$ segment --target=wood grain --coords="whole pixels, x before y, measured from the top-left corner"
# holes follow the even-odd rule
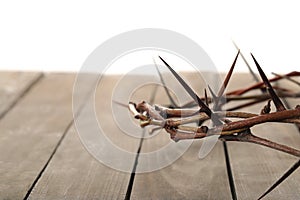
[[[193,143],[183,155],[177,160],[173,162],[168,166],[159,170],[150,173],[138,174],[135,181],[132,194],[132,199],[231,199],[231,196],[226,172],[225,161],[222,143],[218,142],[210,154],[205,158],[201,160],[197,157],[203,141],[199,140],[193,142]],[[146,154],[151,152],[158,151],[170,143],[174,143],[165,131],[160,131],[160,133],[152,137],[145,140],[142,149],[142,153]],[[194,90],[200,95],[202,96],[205,85],[203,79],[194,74],[185,74],[183,79],[189,81]],[[167,96],[160,90],[154,102],[160,104],[164,104],[167,100]],[[178,84],[176,81],[168,78],[167,80],[167,84]],[[209,73],[205,75],[206,79],[214,77]],[[169,159],[168,155],[165,155],[164,160],[165,161]],[[181,93],[177,93],[177,95],[185,95],[182,90]],[[148,160],[149,165],[154,161]],[[181,86],[178,85],[179,91]]]
[[[0,104],[0,112],[18,101],[0,121],[0,187],[0,199],[22,199],[36,179],[36,184],[30,194],[29,199],[124,199],[129,180],[130,174],[118,171],[106,166],[89,154],[79,138],[77,131],[73,123],[72,106],[72,93],[75,75],[69,74],[48,74],[23,95],[21,95],[39,75],[33,74],[22,75],[18,74],[9,75],[0,73],[1,80],[0,89],[0,97],[9,99],[4,103]],[[203,141],[197,139],[181,157],[168,166],[153,172],[136,174],[131,199],[231,199],[222,144],[218,143],[209,155],[203,160],[198,160],[198,153]],[[238,199],[256,199],[295,162],[297,158],[267,148],[252,144],[229,142],[228,146]],[[131,87],[132,83],[118,82],[121,77],[112,76],[103,78],[92,97],[95,101],[95,110],[97,119],[103,131],[113,144],[126,151],[136,153],[141,132],[136,132],[134,137],[121,130],[116,121],[116,114],[123,112],[127,114],[119,120],[139,125],[137,121],[127,116],[128,110],[121,106],[112,112],[113,104],[110,99],[117,90],[115,86],[119,84],[126,88]],[[252,129],[254,134],[300,149],[299,134],[293,125],[269,123],[268,125],[260,125]],[[300,173],[299,169],[287,180],[264,199],[300,199],[299,181]],[[170,143],[174,143],[165,131],[160,131],[144,140],[141,155],[156,151]],[[131,95],[130,100],[137,102],[150,99],[155,86],[146,84],[143,88],[137,88]],[[229,84],[230,89],[236,89],[252,83],[251,75],[235,74]],[[204,82],[193,74],[185,77],[199,95],[203,97]],[[169,102],[163,88],[159,85],[154,103],[168,105]],[[140,158],[138,168],[150,166],[158,160]],[[180,95],[186,95],[179,86],[170,94],[176,99]],[[87,84],[77,95],[87,97],[91,88]],[[259,113],[263,104],[249,108],[248,111]],[[167,85],[176,84],[175,80],[165,74]],[[141,77],[133,79],[137,82],[142,82],[148,79]],[[292,106],[299,104],[299,100],[289,100]],[[132,167],[134,162],[134,156],[127,161]],[[123,98],[121,103],[127,104],[129,99]],[[204,77],[213,79],[213,75],[209,74]],[[87,125],[91,119],[85,118]],[[164,155],[163,159],[169,159],[168,155]],[[228,107],[236,104],[231,102]],[[11,80],[21,80],[16,82]]]
[[[37,72],[31,72],[33,73],[25,72],[5,72],[0,72],[0,119],[7,113],[28,90],[41,78],[42,74]]]
[[[89,154],[80,141],[74,126],[72,126],[63,142],[48,167],[29,197],[29,199],[124,199],[129,177],[128,173],[121,172],[112,169],[102,164]]]
[[[296,162],[298,158],[264,147],[253,144],[229,142],[229,149],[231,157],[231,161],[236,185],[237,193],[239,199],[256,199],[274,183],[292,164]],[[300,148],[300,136],[294,125],[289,124],[267,123],[269,124],[260,125],[252,128],[252,132],[257,135],[280,143],[294,147],[298,149]],[[300,173],[298,169],[293,175],[263,199],[300,199],[300,189],[296,186],[300,184]],[[245,76],[240,75],[240,76],[232,80],[232,85],[249,85],[252,81],[251,77],[244,75]],[[256,113],[258,114],[263,107],[264,103],[256,105],[243,110]],[[287,87],[292,85],[285,81],[281,82],[281,85]],[[295,103],[300,100],[289,99],[291,105],[295,106]],[[272,111],[275,111],[274,105],[272,105]],[[259,90],[258,92],[255,94],[259,94]],[[298,89],[294,87],[293,89]]]
[[[130,173],[121,172],[103,164],[90,154],[79,139],[77,130],[73,126],[68,132],[65,139],[62,143],[45,172],[30,195],[30,199],[124,199],[129,180]],[[139,139],[127,135],[122,132],[115,123],[113,117],[111,107],[111,98],[113,89],[119,78],[119,77],[101,78],[101,83],[94,94],[96,102],[95,109],[101,128],[113,144],[126,151],[136,152],[138,145]],[[134,154],[127,162],[132,169],[134,161]],[[128,109],[120,107],[121,111],[127,112]],[[86,123],[89,123],[90,119],[86,118]]]
[[[10,110],[0,122],[0,128],[1,132],[0,137],[0,161],[1,165],[0,172],[0,199],[22,199],[44,166],[67,127],[72,120],[72,111],[71,107],[72,97],[72,88],[75,76],[63,74],[52,74],[45,77],[28,92],[23,98],[19,100],[18,104]]]

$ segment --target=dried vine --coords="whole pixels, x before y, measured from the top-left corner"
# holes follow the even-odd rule
[[[245,61],[245,57],[238,52],[234,61],[217,95],[209,88],[212,97],[208,97],[205,89],[205,96],[200,98],[190,87],[172,68],[163,58],[159,57],[160,59],[175,77],[193,99],[194,100],[178,107],[175,102],[167,91],[163,78],[159,72],[161,81],[164,86],[169,98],[173,105],[173,108],[166,107],[159,105],[151,105],[144,101],[137,103],[130,102],[128,107],[130,111],[136,119],[140,120],[141,127],[152,125],[154,129],[163,128],[170,134],[170,138],[177,142],[181,140],[192,139],[200,139],[214,135],[219,135],[219,140],[226,141],[247,142],[265,146],[300,158],[300,150],[285,145],[279,144],[270,140],[256,136],[252,133],[251,128],[259,124],[264,124],[270,122],[294,124],[300,128],[300,107],[299,105],[294,108],[287,108],[280,98],[300,98],[300,92],[291,90],[286,88],[272,86],[271,83],[275,83],[281,79],[285,79],[299,86],[299,82],[293,79],[293,77],[300,77],[300,72],[295,71],[284,75],[275,74],[274,78],[268,79],[254,56],[251,54],[263,82],[258,82],[248,87],[224,93],[229,82],[237,59],[240,54]],[[235,110],[259,103],[267,101],[260,113],[252,113]],[[259,198],[263,197],[270,192],[300,166],[298,161],[295,165],[267,191]],[[225,104],[232,101],[241,102],[245,100],[251,100],[250,102],[242,103],[240,105],[224,110],[221,109]],[[247,95],[247,93],[254,90],[262,90],[262,95]],[[201,124],[210,119],[214,125],[212,128]],[[276,106],[276,111],[271,112],[271,101]],[[195,122],[200,126],[189,126],[191,122]],[[208,105],[213,103],[212,110]],[[231,122],[231,118],[239,119]],[[256,76],[255,80],[259,80]]]

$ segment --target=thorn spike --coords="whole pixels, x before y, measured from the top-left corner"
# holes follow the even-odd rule
[[[258,198],[258,200],[262,199],[264,197],[277,187],[279,185],[293,173],[300,165],[300,160],[298,160],[295,164],[291,166],[291,167],[288,171],[283,174],[283,176],[278,179],[265,193]]]
[[[219,90],[218,94],[219,99],[223,94],[228,84],[233,72],[234,68],[236,64],[237,59],[240,53],[240,50],[238,50],[238,52],[230,69],[226,76],[226,77],[221,88],[220,87],[220,92]]]
[[[208,106],[209,104],[207,93],[206,87],[204,90],[205,100],[206,105]]]
[[[253,71],[251,67],[244,56],[242,52],[240,52],[240,54],[248,69],[253,78],[254,78],[255,82],[259,82],[259,80],[255,73]],[[240,49],[234,41],[232,40],[233,43],[237,50],[239,50]]]
[[[168,89],[161,73],[156,62],[154,58],[153,57],[153,61],[155,66],[160,78],[160,80],[169,99],[171,104],[173,105],[171,106],[177,107],[178,107],[178,106],[172,97]]]
[[[213,91],[211,87],[208,85],[208,88],[212,96],[214,104],[217,100],[218,98],[218,97]]]
[[[265,74],[255,58],[251,52],[251,55],[255,63],[261,77],[274,103],[276,107],[277,111],[281,111],[286,110],[283,104],[279,98],[278,96],[273,89],[273,88]]]
[[[177,74],[165,60],[159,56],[159,57],[162,61],[167,67],[171,72],[184,88],[191,97],[197,102],[199,106],[205,110],[206,114],[209,114],[207,115],[211,116],[212,111],[206,106],[198,96],[188,85],[181,77]]]
[[[171,72],[179,82],[184,88],[189,95],[196,101],[202,111],[206,113],[207,115],[211,117],[211,118],[217,126],[218,125],[223,123],[218,119],[218,117],[214,115],[214,114],[208,106],[203,102],[202,101],[199,97],[190,87],[172,68],[164,59],[159,56],[159,57],[161,60]]]

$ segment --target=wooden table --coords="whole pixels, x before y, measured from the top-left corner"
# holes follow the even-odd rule
[[[90,155],[81,143],[74,126],[72,110],[72,91],[76,74],[49,74],[22,72],[0,72],[0,199],[124,199],[128,187],[131,174],[112,169],[102,164]],[[187,152],[170,166],[154,172],[136,175],[132,187],[131,199],[231,199],[222,143],[218,143],[209,156],[202,160],[198,159],[197,155],[202,141],[198,140],[194,142]],[[238,199],[256,199],[295,162],[298,158],[257,145],[233,142],[228,144],[230,158]],[[258,126],[253,129],[256,134],[300,149],[300,135],[293,125],[273,124],[266,126]],[[264,199],[300,199],[300,173],[298,169],[293,175]],[[162,134],[144,141],[141,151],[145,153],[169,138]],[[231,89],[237,88],[250,83],[252,78],[248,75],[236,74],[230,84]],[[139,140],[124,137],[119,144],[132,151],[137,151]],[[107,77],[107,95],[113,88],[116,77]],[[118,137],[123,133],[111,124],[107,124],[116,135],[111,137]],[[258,113],[263,105],[259,105],[249,108]],[[149,98],[149,92],[139,94],[141,98]],[[163,101],[167,97],[159,95],[157,101]],[[82,91],[83,96],[88,94],[88,88]],[[293,100],[289,102],[293,105],[300,101]],[[110,112],[108,107],[100,112]],[[198,83],[193,83],[194,88]]]

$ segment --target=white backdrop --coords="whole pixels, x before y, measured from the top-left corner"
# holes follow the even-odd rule
[[[299,27],[300,13],[297,1],[268,1],[197,1],[164,1],[160,0],[142,1],[109,1],[103,2],[91,1],[17,1],[1,1],[0,6],[0,70],[28,70],[51,71],[75,71],[79,70],[86,57],[101,43],[113,36],[126,31],[141,28],[160,28],[172,30],[183,34],[197,42],[210,56],[220,71],[227,70],[235,57],[236,51],[230,39],[234,39],[250,62],[249,52],[253,53],[264,69],[269,72],[285,72],[293,70],[299,70],[300,62],[300,31]],[[237,70],[243,71],[247,70],[244,64],[240,58]]]

